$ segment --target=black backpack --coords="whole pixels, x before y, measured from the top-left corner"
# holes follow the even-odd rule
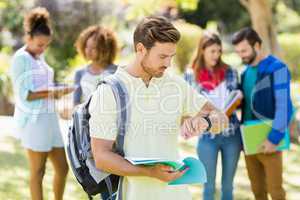
[[[67,141],[67,153],[70,166],[77,180],[88,195],[91,200],[93,196],[100,193],[109,193],[111,198],[118,190],[119,194],[119,200],[122,199],[122,181],[123,177],[107,173],[96,168],[93,158],[91,150],[89,124],[90,114],[88,110],[92,94],[86,102],[77,106],[72,116],[72,123],[69,129]],[[99,84],[108,84],[112,90],[116,101],[118,112],[117,122],[118,132],[114,147],[115,152],[124,157],[123,147],[124,143],[124,137],[126,132],[128,120],[128,94],[124,83],[114,75],[109,75]]]

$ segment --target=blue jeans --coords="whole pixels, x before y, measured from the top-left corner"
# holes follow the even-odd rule
[[[199,139],[198,144],[197,151],[199,159],[202,161],[206,169],[207,175],[207,182],[204,186],[203,196],[203,200],[214,200],[215,190],[216,169],[217,165],[218,153],[221,152],[222,160],[222,181],[221,200],[233,200],[233,182],[242,146],[240,131],[236,131],[235,135],[230,136],[226,137],[222,135],[217,135],[214,139],[209,135],[205,135]]]

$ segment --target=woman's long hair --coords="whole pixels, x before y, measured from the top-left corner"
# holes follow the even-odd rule
[[[204,54],[204,49],[214,44],[220,45],[222,48],[222,43],[220,38],[219,37],[216,33],[208,32],[204,32],[199,42],[198,48],[196,54],[192,60],[192,62],[191,64],[194,71],[194,74],[197,80],[198,76],[197,75],[201,69],[205,67]],[[221,59],[221,55],[220,58],[218,62],[214,67],[216,68],[220,67],[227,66]]]

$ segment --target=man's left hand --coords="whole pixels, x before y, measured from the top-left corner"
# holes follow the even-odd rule
[[[185,118],[181,127],[181,135],[184,137],[182,138],[188,139],[194,136],[197,136],[204,132],[208,127],[209,126],[207,121],[204,118],[200,116],[197,116],[193,117],[187,117],[186,120]]]
[[[266,139],[261,146],[260,151],[261,149],[262,153],[266,154],[268,153],[272,153],[276,152],[276,147],[278,146],[272,143],[267,139]]]

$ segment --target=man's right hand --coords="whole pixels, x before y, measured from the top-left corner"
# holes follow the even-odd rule
[[[149,170],[149,176],[155,178],[156,178],[164,182],[170,182],[179,178],[190,168],[187,168],[181,171],[173,171],[173,168],[169,166],[158,164],[157,165],[149,167],[147,167]]]

